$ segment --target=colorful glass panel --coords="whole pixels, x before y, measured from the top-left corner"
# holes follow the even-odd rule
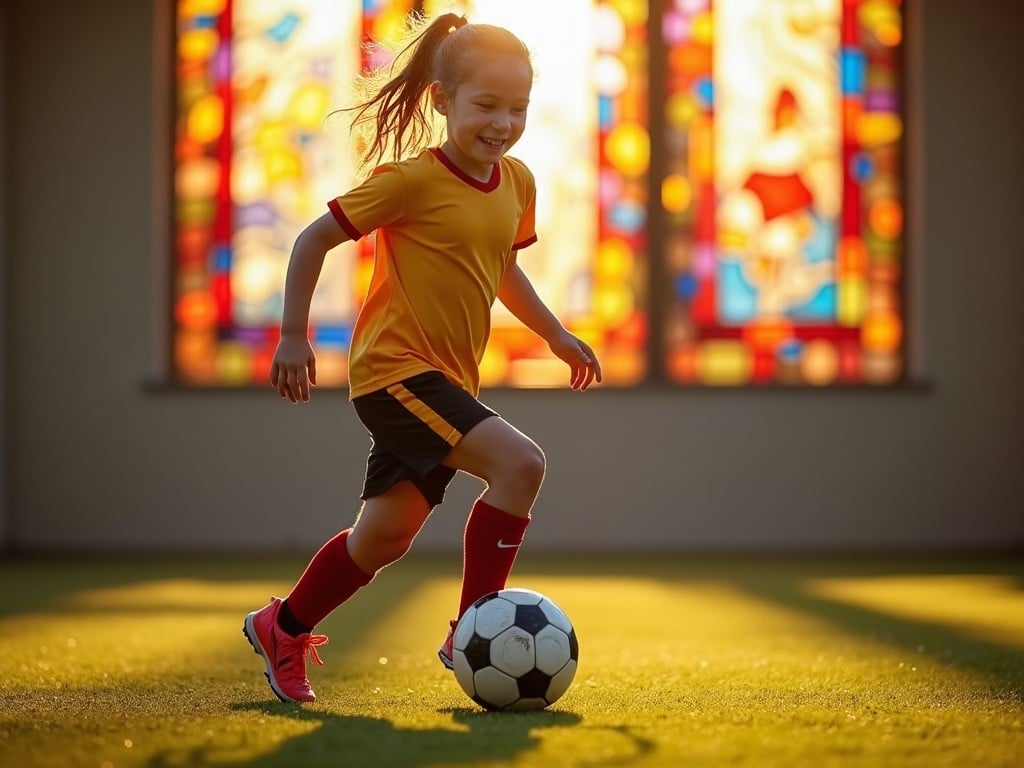
[[[325,202],[351,186],[354,176],[346,133],[330,131],[323,118],[346,99],[342,89],[359,69],[383,63],[362,42],[390,38],[403,27],[413,2],[292,0],[270,4],[246,0],[178,0],[174,305],[174,374],[189,385],[231,386],[264,383],[277,338],[285,271],[292,243],[303,226],[325,210]],[[645,376],[646,195],[648,163],[646,2],[573,0],[553,4],[546,0],[476,0],[455,4],[475,21],[505,25],[521,36],[533,52],[538,76],[531,105],[530,128],[514,152],[531,166],[538,181],[538,243],[519,255],[538,292],[569,327],[592,344],[601,356],[608,385],[629,385]],[[373,238],[342,245],[329,254],[311,308],[311,329],[321,385],[344,385],[351,328],[370,277]],[[553,359],[543,343],[496,304],[492,339],[480,369],[484,386],[561,386],[567,377],[562,363]]]
[[[675,382],[700,385],[889,384],[903,377],[901,136],[900,47],[903,34],[899,0],[817,0],[797,3],[778,0],[676,0],[663,10],[662,29],[667,48],[666,161],[662,177],[662,205],[667,219],[665,253],[671,296],[664,319],[666,375]]]

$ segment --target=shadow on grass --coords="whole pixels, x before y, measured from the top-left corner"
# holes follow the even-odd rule
[[[267,753],[254,757],[243,753],[259,750],[243,743],[234,748],[224,746],[188,748],[156,754],[148,764],[149,768],[165,768],[217,766],[246,766],[250,768],[279,768],[305,765],[370,766],[377,768],[400,766],[407,768],[439,764],[472,766],[495,761],[507,761],[541,744],[534,732],[540,728],[574,726],[582,721],[580,715],[559,711],[545,711],[525,713],[491,713],[473,709],[448,709],[457,728],[401,728],[386,719],[329,712],[300,706],[262,703],[238,703],[230,708],[237,712],[251,712],[276,720],[283,717],[314,725],[311,731],[282,740]]]
[[[804,578],[737,578],[734,583],[749,595],[825,621],[851,635],[865,637],[923,657],[943,666],[962,669],[986,678],[1002,693],[1024,704],[1024,653],[1008,646],[970,636],[954,627],[942,623],[893,615],[811,593]],[[1024,583],[1016,576],[1016,583],[1024,588]]]
[[[717,580],[733,585],[752,597],[829,622],[847,634],[869,638],[924,657],[947,667],[968,671],[989,680],[997,691],[1024,704],[1024,653],[1011,646],[974,637],[945,623],[897,616],[810,593],[808,580],[826,578],[874,578],[896,576],[924,576],[991,575],[1008,579],[1015,590],[1024,591],[1024,557],[1015,551],[996,556],[851,556],[805,555],[801,556],[761,555],[734,556],[722,555],[673,556],[641,558],[626,556],[610,557],[601,575],[643,576],[678,585]],[[579,557],[519,559],[518,572],[546,576],[584,576],[591,567],[592,555]]]
[[[44,611],[95,613],[101,606],[76,607],[72,601],[75,596],[90,590],[126,588],[169,579],[207,581],[211,583],[227,585],[251,581],[293,583],[307,562],[298,556],[271,556],[265,557],[239,556],[215,558],[207,556],[188,557],[158,556],[147,558],[117,555],[107,556],[80,555],[63,558],[52,556],[23,556],[0,560],[0,618]],[[125,611],[123,606],[111,606],[110,611]],[[194,611],[195,607],[181,606],[181,611]],[[161,609],[176,610],[162,605]]]
[[[262,588],[276,582],[278,595],[286,595],[305,567],[308,560],[295,556],[252,557],[239,556],[213,559],[209,557],[155,557],[147,560],[134,557],[84,557],[61,560],[50,558],[17,558],[0,562],[0,620],[28,614],[50,612],[64,616],[109,614],[116,617],[180,614],[185,619],[202,615],[223,615],[240,628],[247,612],[263,607],[271,595]],[[376,579],[371,590],[362,590],[340,611],[326,619],[321,629],[331,635],[336,647],[354,647],[409,594],[416,570],[393,568]],[[172,602],[163,599],[147,604],[142,597],[135,603],[116,602],[106,605],[97,602],[79,603],[77,599],[93,590],[142,588],[168,580],[183,582]],[[241,596],[208,603],[188,591],[188,584],[202,583],[212,590],[251,583],[255,584],[251,600]]]

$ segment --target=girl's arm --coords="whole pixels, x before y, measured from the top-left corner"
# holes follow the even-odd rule
[[[309,401],[310,384],[316,385],[315,356],[308,338],[309,311],[313,293],[320,274],[327,251],[349,238],[330,213],[326,213],[304,229],[295,241],[288,266],[279,343],[270,370],[270,381],[282,398],[287,398],[293,403]]]
[[[513,259],[503,278],[498,291],[498,297],[515,317],[546,341],[554,354],[568,364],[571,370],[570,385],[571,389],[586,390],[593,380],[600,382],[602,378],[600,365],[594,352],[586,343],[569,333],[538,296],[529,279],[515,261],[515,252]]]

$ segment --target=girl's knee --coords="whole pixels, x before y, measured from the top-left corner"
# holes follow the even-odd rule
[[[510,458],[509,467],[511,478],[516,484],[539,490],[544,478],[546,470],[546,458],[542,450],[535,444],[531,442],[525,442],[521,448]]]

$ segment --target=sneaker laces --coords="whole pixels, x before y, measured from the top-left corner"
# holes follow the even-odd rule
[[[294,647],[299,652],[292,657],[292,663],[298,662],[302,665],[304,674],[304,664],[306,656],[319,665],[323,666],[323,662],[319,656],[316,647],[329,643],[329,638],[325,635],[316,635],[307,633],[298,636],[288,642],[289,645]]]
[[[302,644],[302,654],[306,655],[320,666],[323,666],[323,662],[320,658],[316,649],[318,646],[325,645],[330,641],[326,635],[318,635],[308,634],[298,638]]]

